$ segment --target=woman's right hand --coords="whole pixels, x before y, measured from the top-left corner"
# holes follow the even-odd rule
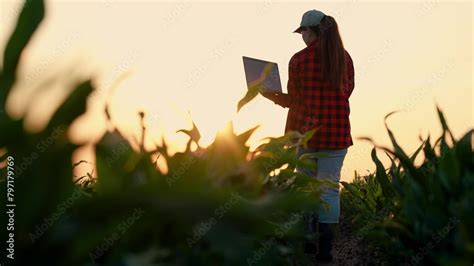
[[[273,101],[275,101],[275,100],[278,96],[279,93],[274,92],[270,92],[269,91],[265,92],[261,92],[262,96],[264,96],[264,97]]]

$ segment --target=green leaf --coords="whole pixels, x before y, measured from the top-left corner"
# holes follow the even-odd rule
[[[422,149],[423,149],[425,142],[423,142],[417,149],[410,158],[410,161],[413,162],[414,162],[417,156]]]
[[[300,145],[303,145],[304,148],[307,148],[307,143],[314,135],[319,128],[319,127],[317,128],[304,133],[302,139],[300,141]]]
[[[314,152],[312,153],[305,153],[301,155],[299,159],[302,160],[306,160],[319,158],[323,158],[328,156],[328,153],[326,152]]]
[[[60,106],[51,119],[48,125],[49,132],[60,126],[65,126],[70,124],[79,116],[85,112],[86,108],[86,100],[89,95],[93,90],[92,86],[91,81],[86,81],[81,84],[75,89],[72,92],[65,102]]]
[[[3,74],[10,75],[14,75],[22,52],[28,43],[44,17],[44,2],[40,0],[35,1],[27,1],[26,0],[17,22],[16,27],[7,44],[4,53]]]
[[[412,238],[413,236],[411,232],[410,232],[408,228],[402,224],[398,222],[390,220],[385,220],[383,223],[383,227],[387,230],[389,230],[405,236],[409,238]]]
[[[439,165],[437,173],[440,178],[440,180],[443,185],[448,191],[452,191],[454,185],[458,184],[459,182],[460,169],[459,164],[453,152],[449,152],[444,155],[439,161]]]
[[[455,150],[457,158],[463,165],[469,167],[467,168],[473,169],[474,167],[474,153],[472,149],[472,139],[474,131],[473,129],[471,129],[457,142],[455,146]]]
[[[393,133],[389,128],[386,121],[388,117],[397,112],[392,112],[385,116],[385,126],[388,133],[391,141],[394,148],[394,151],[386,150],[391,153],[395,154],[406,171],[408,171],[414,178],[418,179],[420,178],[420,174],[417,170],[413,163],[408,156],[399,145],[396,140]]]
[[[270,73],[273,67],[273,64],[268,63],[263,70],[260,76],[250,84],[246,94],[239,102],[238,105],[237,112],[245,105],[255,98],[258,94],[260,91],[260,93],[265,91],[266,90],[264,86],[263,87],[263,83],[266,79]]]
[[[299,159],[296,164],[298,168],[301,168],[309,170],[313,170],[313,171],[317,169],[317,164],[314,160],[306,159]]]
[[[450,136],[452,143],[455,144],[456,142],[456,141],[453,136],[453,135],[448,126],[445,118],[443,113],[438,106],[436,107],[437,111],[443,131],[443,140],[445,135],[447,131],[448,132]]]
[[[191,130],[187,130],[183,129],[177,131],[177,133],[181,132],[189,136],[190,138],[187,145],[187,150],[190,150],[190,146],[193,141],[194,141],[197,145],[201,137],[201,135],[199,131],[194,122],[193,121],[193,126]]]
[[[355,185],[348,183],[344,181],[339,182],[342,184],[345,189],[346,189],[351,193],[358,198],[362,200],[366,200],[365,199],[362,193]]]
[[[429,135],[426,141],[425,140],[425,145],[423,149],[426,162],[427,161],[433,165],[437,162],[437,157],[433,147],[431,146],[430,141],[430,137]]]
[[[244,106],[255,98],[259,93],[263,91],[263,89],[262,85],[258,84],[253,86],[248,89],[246,95],[240,100],[239,100],[237,108],[237,112],[239,112],[243,106]]]
[[[383,165],[376,155],[376,150],[377,149],[373,148],[371,154],[372,159],[376,165],[376,177],[377,179],[380,183],[385,197],[391,198],[393,195],[393,191],[391,186],[390,181],[385,171],[385,169]]]
[[[252,128],[237,136],[238,142],[242,145],[244,145],[248,140],[251,136],[260,126],[259,125]]]
[[[0,147],[2,147],[8,143],[20,142],[23,135],[23,123],[22,119],[18,120],[11,120],[5,109],[7,98],[16,79],[16,74],[21,54],[29,42],[34,33],[43,19],[44,15],[44,2],[39,0],[37,1],[25,1],[24,5],[12,34],[5,47],[3,61],[3,69],[0,69],[0,128],[1,132],[0,143]]]

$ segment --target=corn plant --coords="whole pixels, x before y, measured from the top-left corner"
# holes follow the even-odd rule
[[[348,207],[358,208],[360,212],[352,211],[352,219],[360,225],[360,221],[367,221],[374,217],[380,218],[372,221],[374,229],[367,233],[367,237],[375,241],[393,263],[454,265],[467,265],[474,260],[474,221],[471,216],[474,211],[474,154],[472,150],[472,129],[458,140],[454,138],[441,110],[437,109],[443,134],[432,145],[429,136],[411,156],[404,152],[396,140],[392,131],[386,126],[393,148],[380,147],[388,156],[392,163],[386,170],[377,156],[375,147],[372,151],[372,158],[376,166],[376,174],[364,177],[363,182],[359,176],[353,183],[344,183],[346,202],[350,202],[350,198],[355,198],[358,203]],[[425,154],[421,165],[415,165],[415,158],[421,153]]]
[[[197,126],[176,133],[190,136],[186,150],[170,155],[165,140],[152,151],[141,148],[135,150],[118,129],[107,132],[95,147],[95,172],[73,180],[73,167],[83,162],[71,163],[72,152],[79,147],[70,143],[66,133],[75,119],[86,111],[86,99],[94,89],[90,81],[79,82],[54,114],[43,131],[32,134],[23,129],[24,119],[14,120],[4,111],[6,100],[17,79],[20,56],[45,15],[43,1],[30,1],[25,4],[13,33],[5,48],[3,68],[0,73],[0,131],[1,161],[15,159],[15,169],[1,168],[0,173],[2,177],[14,172],[15,177],[14,188],[15,217],[13,237],[2,234],[2,239],[14,239],[14,257],[7,264],[16,265],[220,265],[287,265],[296,257],[302,257],[301,244],[305,238],[301,217],[319,206],[319,181],[295,171],[296,167],[316,167],[310,159],[297,157],[296,147],[305,144],[315,131],[304,134],[290,133],[282,137],[269,139],[254,151],[250,151],[246,143],[256,128],[237,135],[230,127],[208,147],[199,146],[200,135]],[[156,154],[163,158],[168,168],[167,172],[158,171],[156,162],[151,159]],[[0,194],[7,195],[8,190],[6,180],[1,179]],[[0,219],[3,229],[9,220],[7,212],[2,212]],[[2,260],[5,256],[10,243],[2,241]],[[144,119],[146,114],[140,113],[136,119]],[[2,197],[1,205],[6,206],[6,197]],[[111,113],[106,109],[106,115],[111,122]]]

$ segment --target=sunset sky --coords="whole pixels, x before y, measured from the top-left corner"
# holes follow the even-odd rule
[[[342,180],[351,180],[354,170],[363,174],[374,168],[370,158],[371,143],[356,139],[364,136],[373,138],[378,144],[390,146],[383,119],[386,114],[397,109],[401,112],[389,118],[388,123],[407,152],[413,152],[420,143],[419,136],[426,137],[429,131],[434,138],[441,132],[436,112],[436,104],[443,110],[455,136],[459,137],[473,126],[472,25],[473,6],[471,1],[392,1],[302,2],[266,1],[218,2],[190,1],[163,2],[159,1],[46,1],[46,17],[22,58],[19,81],[7,104],[7,111],[14,117],[26,117],[26,127],[33,131],[40,130],[68,92],[63,89],[69,80],[92,77],[98,89],[89,99],[87,113],[72,125],[70,136],[77,143],[97,141],[107,128],[103,111],[104,102],[109,101],[114,122],[123,131],[135,136],[139,128],[138,111],[146,111],[150,137],[147,143],[150,147],[164,135],[176,151],[182,149],[187,138],[175,130],[189,128],[194,120],[203,135],[202,146],[210,143],[218,130],[232,120],[238,133],[257,125],[262,125],[249,142],[253,148],[263,137],[283,135],[287,111],[260,96],[237,113],[237,102],[247,92],[242,56],[254,57],[278,63],[283,90],[286,91],[288,62],[292,55],[305,47],[301,35],[292,32],[298,27],[303,13],[311,9],[318,9],[335,18],[338,23],[345,47],[353,58],[356,75],[354,91],[350,99],[353,142],[345,161]],[[0,1],[0,48],[2,52],[15,23],[22,1]],[[76,155],[92,160],[90,146]],[[59,74],[65,80],[45,81]],[[111,89],[117,80],[122,80],[115,89]],[[47,84],[46,88],[37,84]],[[29,101],[34,97],[34,105]]]

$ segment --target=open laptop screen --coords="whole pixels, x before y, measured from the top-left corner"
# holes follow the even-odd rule
[[[243,56],[243,60],[246,79],[248,88],[260,83],[264,87],[264,91],[279,92],[281,93],[282,91],[281,83],[279,73],[278,66],[276,63],[258,59]]]

